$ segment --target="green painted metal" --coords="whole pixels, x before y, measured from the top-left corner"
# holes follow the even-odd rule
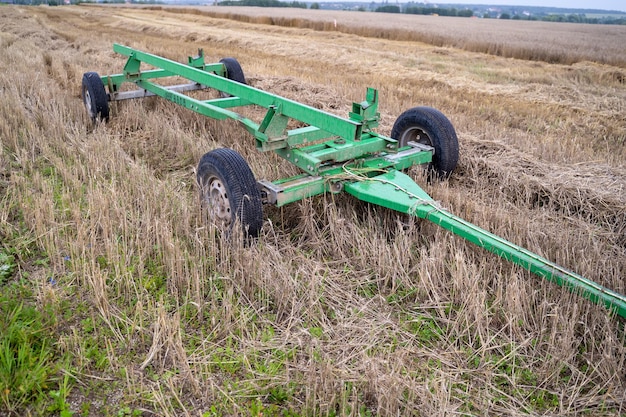
[[[308,174],[301,174],[290,178],[277,180],[272,182],[262,181],[265,186],[278,190],[276,198],[272,203],[279,207],[299,200],[328,192],[339,192],[343,190],[344,185],[348,187],[352,181],[371,176],[375,176],[388,169],[394,170],[390,172],[398,172],[394,169],[428,163],[432,160],[432,152],[419,152],[405,151],[391,156],[375,156],[345,164],[333,164],[322,168],[317,176],[312,176]]]
[[[211,87],[237,97],[244,97],[248,102],[268,109],[272,106],[279,114],[301,121],[348,140],[359,140],[363,130],[364,123],[360,120],[345,119],[297,102],[271,94],[247,85],[234,82],[222,76],[184,64],[117,44],[114,44],[113,51],[129,57],[124,70],[125,77],[129,81],[144,80],[140,67],[140,63],[151,65],[192,81]],[[205,105],[209,109],[209,113],[216,112],[209,103],[196,103],[190,104],[185,98],[174,95],[171,97],[177,99],[177,103],[200,113]],[[377,102],[368,102],[365,106],[366,117],[372,113],[372,107],[377,107]],[[268,140],[264,135],[258,135],[257,140]],[[147,86],[151,87],[150,83],[144,81],[140,87]],[[239,119],[234,115],[229,115],[225,117]],[[254,129],[255,133],[258,129],[258,124]]]
[[[229,118],[237,121],[255,137],[258,149],[262,151],[273,151],[311,175],[317,175],[322,164],[327,161],[343,162],[357,157],[385,152],[395,152],[399,149],[397,141],[371,132],[378,124],[378,92],[369,87],[364,101],[354,104],[348,118],[343,118],[314,108],[225,78],[223,64],[205,64],[203,54],[189,59],[189,65],[115,44],[113,50],[128,57],[123,73],[101,78],[103,83],[109,87],[109,91],[118,91],[122,83],[131,82],[143,89],[205,116],[220,120]],[[176,75],[234,96],[226,99],[199,100],[156,83],[151,79],[171,76]],[[266,108],[267,112],[262,121],[258,123],[235,112],[230,108],[252,104]],[[287,126],[290,119],[301,121],[310,126],[289,130]],[[144,63],[159,69],[143,71],[140,66]]]
[[[621,317],[626,318],[626,297],[585,278],[527,250],[462,219],[441,208],[424,190],[405,174],[395,170],[370,178],[361,178],[344,186],[345,191],[361,200],[426,219],[481,247],[538,275],[588,299],[597,304],[601,304]]]
[[[216,119],[234,119],[254,136],[259,151],[273,151],[306,173],[272,182],[259,180],[267,202],[280,206],[323,193],[345,191],[361,200],[428,220],[487,250],[496,254],[591,300],[626,318],[626,297],[601,286],[544,258],[474,225],[444,210],[418,185],[401,171],[415,165],[432,162],[433,148],[416,146],[399,149],[397,141],[373,132],[379,121],[377,90],[371,88],[367,90],[365,100],[354,104],[347,119],[227,79],[224,64],[205,64],[202,51],[195,57],[190,57],[186,65],[127,47],[115,44],[113,50],[128,57],[123,73],[102,77],[102,83],[109,89],[110,99],[115,100],[122,84],[130,82],[143,89],[198,113]],[[195,83],[227,93],[231,97],[208,100],[199,100],[151,81],[173,75],[185,78]],[[230,109],[253,104],[267,109],[265,117],[258,123]],[[288,129],[290,119],[304,122],[307,126]],[[142,63],[150,65],[157,69],[141,70]]]
[[[363,136],[360,141],[351,142],[339,140],[330,141],[320,144],[297,148],[283,148],[274,150],[277,154],[306,172],[315,175],[319,174],[319,170],[323,162],[329,161],[338,162],[344,162],[357,158],[389,151],[389,147],[396,144],[381,136],[368,134]]]

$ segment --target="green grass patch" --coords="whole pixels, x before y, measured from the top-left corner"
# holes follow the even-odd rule
[[[10,412],[18,412],[25,404],[46,402],[48,393],[58,387],[57,374],[57,358],[53,349],[54,343],[51,333],[47,327],[48,320],[43,314],[33,307],[26,305],[20,300],[11,296],[11,292],[6,292],[0,299],[0,314],[2,318],[0,322],[0,399],[3,407]]]
[[[4,252],[0,252],[0,285],[2,285],[10,279],[13,274],[16,268],[15,256],[11,255]]]

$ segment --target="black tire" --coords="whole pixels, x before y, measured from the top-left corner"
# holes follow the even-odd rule
[[[429,174],[435,174],[440,178],[448,178],[457,166],[459,155],[459,147],[457,135],[451,122],[439,111],[430,107],[414,107],[401,114],[397,119],[392,129],[391,138],[398,140],[401,147],[406,146],[411,141],[427,145],[434,148],[433,158],[427,169]]]
[[[206,207],[212,220],[230,232],[236,223],[241,225],[244,237],[257,237],[263,225],[263,217],[261,196],[254,175],[246,162],[241,155],[232,149],[224,148],[219,148],[204,154],[199,162],[197,170],[197,182],[200,188],[202,202]]]
[[[230,80],[235,81],[242,84],[247,84],[242,68],[238,61],[234,58],[222,58],[219,62],[223,64],[225,68],[226,72],[225,76]],[[231,97],[231,95],[227,93],[220,91],[220,96],[224,98]]]
[[[88,72],[83,75],[82,84],[82,96],[83,102],[92,121],[109,121],[109,113],[108,96],[100,77],[96,72]]]

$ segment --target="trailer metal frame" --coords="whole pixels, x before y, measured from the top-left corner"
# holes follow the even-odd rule
[[[83,100],[92,119],[109,119],[108,102],[158,96],[202,115],[218,120],[231,119],[236,121],[254,137],[256,148],[262,152],[272,151],[301,170],[302,174],[273,181],[264,180],[256,181],[241,157],[233,151],[206,154],[198,165],[215,181],[205,196],[207,200],[219,200],[214,212],[230,226],[236,219],[248,226],[245,216],[258,217],[259,209],[245,209],[244,204],[258,197],[262,203],[281,206],[320,194],[346,192],[363,201],[428,220],[477,245],[542,277],[609,309],[613,313],[626,319],[626,297],[562,267],[542,257],[472,224],[445,210],[403,171],[414,165],[428,165],[440,178],[449,175],[456,164],[458,156],[458,144],[453,127],[441,112],[428,108],[414,108],[399,117],[396,125],[407,126],[389,137],[374,132],[379,121],[377,89],[367,88],[364,101],[354,103],[347,118],[337,116],[301,103],[257,89],[246,84],[239,63],[230,57],[217,63],[205,64],[203,50],[184,64],[115,43],[112,50],[128,58],[122,73],[101,77],[94,73],[86,73],[83,79]],[[259,123],[232,110],[243,106],[255,106],[266,109],[265,117]],[[184,93],[208,88],[217,90],[222,93],[218,99],[199,100]],[[154,81],[173,76],[185,78],[189,83],[166,86]],[[300,121],[305,127],[288,128],[290,120]],[[131,91],[121,91],[124,83],[134,84],[137,88]],[[222,171],[237,171],[236,178],[225,178]],[[142,70],[142,63],[157,69]],[[239,182],[254,182],[254,188]],[[263,222],[253,218],[256,227]],[[413,121],[423,116],[424,123]],[[233,205],[233,198],[237,198],[238,204]]]

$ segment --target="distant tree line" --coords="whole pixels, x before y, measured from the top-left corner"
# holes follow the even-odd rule
[[[589,24],[607,24],[626,25],[626,16],[622,17],[614,17],[610,16],[598,17],[588,17],[584,14],[537,14],[529,15],[525,14],[497,13],[483,13],[482,18],[492,18],[518,20],[537,20],[555,22],[586,23]],[[474,17],[474,11],[470,9],[462,9],[438,7],[418,6],[414,3],[410,2],[405,5],[389,4],[383,3],[383,5],[373,8],[374,12],[403,14],[429,15],[467,17]]]
[[[455,8],[443,8],[425,7],[407,6],[404,11],[404,13],[409,14],[430,15],[449,16],[468,17],[472,17],[474,14],[473,10],[467,9],[463,9],[459,10]]]
[[[605,24],[626,25],[626,16],[622,17],[602,16],[604,17],[588,17],[584,14],[536,14],[532,15],[518,14],[502,13],[499,15],[484,14],[483,18],[493,18],[517,20],[528,20],[537,21],[558,22],[581,23],[590,24]]]
[[[626,17],[612,17],[608,16],[604,17],[588,17],[583,14],[575,14],[563,15],[549,14],[551,15],[542,16],[541,20],[545,21],[562,22],[578,23],[599,24],[609,24],[626,25]]]
[[[217,3],[220,6],[243,6],[266,7],[286,7],[301,8],[305,9],[309,6],[304,2],[293,1],[289,2],[285,2],[277,0],[224,0]]]
[[[472,10],[468,9],[457,10],[456,8],[448,8],[421,6],[414,6],[413,3],[408,3],[403,9],[398,5],[387,5],[380,6],[373,10],[376,12],[389,13],[400,13],[422,15],[456,16],[461,17],[471,17],[475,14]]]

